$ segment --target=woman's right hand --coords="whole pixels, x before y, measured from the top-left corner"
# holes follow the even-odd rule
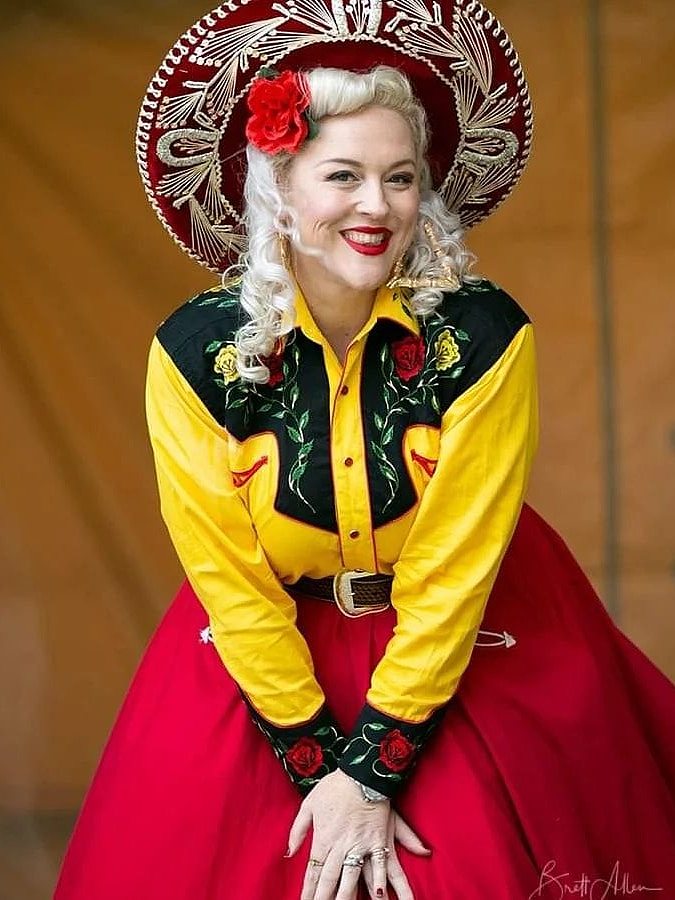
[[[389,817],[387,831],[387,846],[391,849],[387,861],[387,879],[394,891],[398,900],[415,900],[412,890],[398,857],[395,844],[395,839],[413,853],[424,856],[430,856],[432,851],[426,848],[422,842],[412,829],[392,807]],[[375,892],[373,878],[372,861],[368,856],[361,871],[372,900],[383,900]]]

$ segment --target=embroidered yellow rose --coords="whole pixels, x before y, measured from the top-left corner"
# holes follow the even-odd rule
[[[227,344],[218,351],[214,361],[214,371],[221,374],[226,384],[236,381],[240,377],[236,367],[236,360],[237,354],[235,344]]]
[[[440,333],[435,343],[435,365],[438,370],[445,370],[451,367],[460,357],[458,346],[451,332],[446,329]]]

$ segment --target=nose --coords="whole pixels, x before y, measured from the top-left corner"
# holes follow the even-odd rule
[[[375,178],[371,179],[365,179],[359,190],[358,203],[358,212],[369,215],[375,218],[379,217],[383,217],[389,212],[389,205],[383,185],[379,179]]]

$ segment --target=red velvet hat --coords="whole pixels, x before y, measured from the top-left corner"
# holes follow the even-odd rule
[[[198,21],[175,43],[151,81],[141,107],[137,130],[137,156],[145,190],[161,221],[184,251],[215,272],[222,272],[247,244],[241,216],[247,126],[251,88],[274,67],[295,72],[319,65],[364,71],[382,63],[405,72],[426,110],[431,130],[429,157],[434,187],[467,228],[486,217],[508,196],[525,167],[531,146],[532,116],[530,95],[516,51],[498,20],[476,0],[229,0]]]

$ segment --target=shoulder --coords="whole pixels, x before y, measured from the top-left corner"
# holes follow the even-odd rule
[[[245,320],[245,315],[239,303],[239,292],[240,282],[237,278],[223,287],[219,286],[204,291],[190,298],[167,317],[158,327],[155,337],[175,367],[210,411],[220,419],[222,408],[222,394],[220,382],[235,374],[234,359],[234,339],[236,331]]]
[[[513,342],[526,326],[531,326],[531,320],[528,314],[507,292],[487,279],[464,282],[459,291],[445,293],[442,301],[433,314],[427,317],[423,326],[427,341],[433,352],[439,374],[448,376],[446,406],[487,374],[504,355]]]
[[[459,290],[453,293],[445,293],[442,302],[438,308],[438,314],[450,324],[472,326],[478,338],[508,343],[523,326],[531,322],[530,317],[514,298],[496,284],[486,279],[466,281]]]

